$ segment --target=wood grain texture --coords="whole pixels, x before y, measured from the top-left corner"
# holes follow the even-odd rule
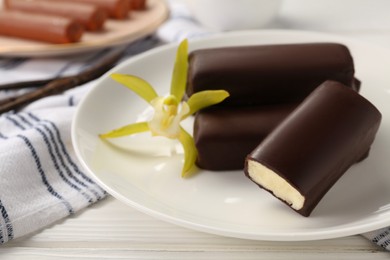
[[[374,245],[361,236],[354,236],[327,240],[304,242],[281,242],[255,241],[218,236],[187,229],[155,219],[125,205],[111,197],[109,197],[103,201],[81,212],[46,229],[19,240],[13,241],[0,247],[0,260],[18,259],[22,260],[71,259],[244,259],[294,259],[364,259],[390,259],[389,253]]]

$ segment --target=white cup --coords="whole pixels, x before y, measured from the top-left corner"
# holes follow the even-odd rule
[[[194,17],[203,25],[208,28],[220,31],[242,30],[249,29],[257,29],[266,26],[276,15],[280,7],[282,0],[184,0],[187,4]]]

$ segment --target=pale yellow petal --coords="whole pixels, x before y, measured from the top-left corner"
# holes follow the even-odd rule
[[[116,129],[104,134],[103,134],[98,135],[102,138],[114,138],[121,137],[138,133],[144,132],[149,130],[149,127],[147,122],[138,122],[140,123],[135,123],[124,126],[120,128]]]
[[[188,42],[187,40],[183,40],[180,44],[177,50],[175,63],[172,75],[171,84],[171,88],[170,93],[176,97],[179,102],[182,98],[184,94],[186,86],[187,79],[188,59]]]
[[[197,156],[197,149],[196,149],[194,141],[191,135],[188,133],[181,127],[180,130],[179,140],[183,147],[184,151],[184,164],[182,170],[182,174],[181,172],[182,177],[187,177],[189,174],[190,170],[194,167]]]
[[[191,115],[204,108],[213,105],[220,103],[228,97],[229,97],[229,93],[227,91],[223,90],[207,90],[205,91],[197,92],[190,97],[187,102],[190,108],[190,111],[187,116]]]
[[[152,100],[158,96],[156,92],[150,84],[146,81],[136,76],[123,74],[115,73],[110,76],[117,82],[122,84],[133,91],[139,96],[149,103]]]

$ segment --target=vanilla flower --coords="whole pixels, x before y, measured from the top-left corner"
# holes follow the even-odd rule
[[[172,76],[170,94],[165,96],[159,96],[150,84],[146,81],[138,77],[132,75],[118,74],[112,74],[111,77],[118,82],[130,89],[152,106],[154,111],[153,117],[148,121],[130,124],[100,135],[101,138],[112,138],[130,135],[147,131],[151,131],[153,136],[163,136],[172,139],[176,139],[182,144],[184,151],[184,163],[182,171],[182,177],[185,177],[195,164],[197,152],[192,136],[180,126],[180,122],[201,109],[221,102],[230,95],[224,90],[217,90],[203,91],[196,93],[189,97],[187,101],[182,101],[185,91],[187,78],[188,60],[188,43],[185,39],[180,44],[177,50],[176,59]]]

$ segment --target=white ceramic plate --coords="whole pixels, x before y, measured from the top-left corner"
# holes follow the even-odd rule
[[[390,153],[390,76],[388,72],[390,65],[390,51],[333,36],[295,31],[264,31],[231,33],[189,43],[191,49],[219,46],[303,42],[341,42],[349,47],[355,59],[357,77],[363,81],[361,94],[373,102],[383,112],[383,122],[368,159],[354,166],[337,182],[320,203],[309,218],[302,217],[247,179],[241,171],[216,172],[202,171],[190,179],[181,179],[180,174],[183,159],[179,149],[175,149],[176,144],[163,139],[154,139],[144,135],[124,138],[119,141],[123,148],[117,148],[98,139],[97,134],[143,118],[148,105],[130,91],[111,80],[106,73],[79,106],[72,129],[73,140],[77,155],[85,168],[110,194],[129,205],[141,211],[166,221],[190,228],[220,235],[250,239],[284,241],[311,240],[340,237],[365,232],[390,225],[390,175],[388,157]],[[134,74],[144,78],[157,88],[160,94],[167,94],[177,45],[168,45],[148,52],[131,59],[115,68],[111,72]],[[186,121],[186,128],[191,129],[191,121]]]
[[[168,8],[164,0],[148,0],[148,6],[146,10],[142,11],[133,11],[128,19],[124,20],[116,20],[110,19],[106,21],[103,32],[85,32],[80,42],[68,44],[56,44],[44,43],[16,38],[0,36],[0,56],[41,56],[66,55],[95,50],[103,48],[132,42],[145,36],[153,32],[168,16]],[[0,0],[0,11],[2,8],[2,4],[3,0]]]

